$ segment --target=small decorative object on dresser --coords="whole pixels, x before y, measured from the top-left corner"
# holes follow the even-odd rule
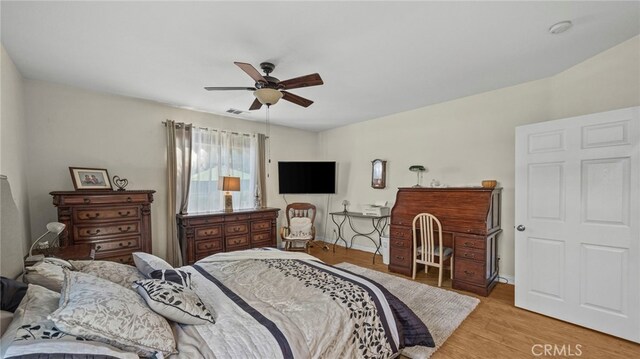
[[[106,169],[105,169],[75,167],[68,167],[73,181],[74,187],[77,190],[112,190],[110,179]]]
[[[128,184],[128,180],[124,178],[121,179],[120,177],[116,175],[116,176],[113,177],[113,181],[114,185],[118,188],[117,191],[125,191],[125,188]]]
[[[495,188],[497,184],[497,181],[495,180],[483,180],[481,183],[482,187],[487,188]]]
[[[372,160],[372,180],[371,184],[372,188],[381,189],[386,188],[386,161],[378,159]]]
[[[342,201],[343,208],[343,212],[348,212],[347,210],[347,206],[351,205],[349,201],[345,199],[345,200]]]
[[[209,255],[220,252],[227,252],[258,247],[275,247],[277,243],[276,230],[276,221],[280,208],[262,208],[258,209],[237,210],[232,212],[221,211],[195,214],[176,214],[178,224],[179,238],[183,261],[184,265],[189,265]]]
[[[94,244],[96,252],[95,259],[114,261],[129,264],[133,264],[131,253],[136,251],[151,252],[151,206],[154,190],[106,191],[90,191],[58,191],[49,193],[53,196],[53,204],[58,208],[58,221],[66,225],[65,229],[60,235],[60,243],[62,247],[70,245],[85,244]]]

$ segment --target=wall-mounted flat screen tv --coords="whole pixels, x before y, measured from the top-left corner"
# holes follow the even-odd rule
[[[336,162],[300,162],[278,161],[279,189],[279,194],[331,194],[335,193],[336,176]]]

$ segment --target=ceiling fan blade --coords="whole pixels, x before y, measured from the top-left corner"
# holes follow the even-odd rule
[[[243,90],[254,91],[257,89],[253,87],[204,87],[205,90],[211,91],[230,90]]]
[[[257,110],[261,108],[262,107],[262,103],[256,98],[253,102],[249,109],[250,110]]]
[[[263,77],[255,67],[250,64],[246,63],[238,62],[234,62],[234,64],[241,68],[244,72],[245,72],[256,82],[261,82],[266,84],[267,80]]]
[[[307,107],[314,103],[313,102],[313,101],[307,99],[293,94],[286,91],[281,91],[283,94],[283,99],[304,107]]]
[[[285,89],[291,89],[303,87],[307,87],[320,85],[324,84],[323,81],[318,73],[316,73],[307,75],[282,81],[280,81],[278,85]]]

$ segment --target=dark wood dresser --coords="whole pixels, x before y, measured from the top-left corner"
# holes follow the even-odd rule
[[[433,214],[441,221],[444,245],[454,248],[454,271],[453,288],[468,291],[485,296],[488,295],[497,282],[498,272],[497,239],[501,231],[501,188],[492,189],[468,187],[458,188],[399,188],[394,206],[391,212],[390,241],[390,271],[410,276],[412,272],[412,221],[417,214],[425,212]]]
[[[58,191],[49,193],[53,196],[53,203],[58,209],[58,221],[65,224],[66,228],[60,235],[61,246],[66,246],[82,244],[93,244],[96,251],[95,259],[115,261],[128,264],[133,264],[131,253],[138,251],[151,253],[152,248],[151,225],[151,204],[153,200],[153,190],[125,191],[81,190],[83,191]]]
[[[277,243],[276,231],[277,227],[276,221],[280,208],[262,208],[260,209],[236,210],[232,212],[213,212],[194,214],[180,214],[176,215],[179,232],[179,237],[183,260],[183,264],[190,265],[200,259],[215,253],[260,247],[275,247]]]

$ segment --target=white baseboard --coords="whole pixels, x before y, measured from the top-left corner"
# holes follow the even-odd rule
[[[510,275],[506,275],[500,274],[499,277],[500,277],[500,281],[501,283],[504,282],[504,278],[505,279],[509,282],[506,284],[515,285],[515,277]]]

